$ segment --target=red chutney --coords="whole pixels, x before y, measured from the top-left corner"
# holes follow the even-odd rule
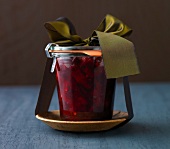
[[[89,57],[86,56],[82,57],[63,57],[57,58],[56,73],[58,91],[58,95],[60,108],[60,115],[62,120],[78,121],[85,120],[102,120],[111,119],[113,110],[113,104],[115,88],[115,79],[106,79],[102,57]]]

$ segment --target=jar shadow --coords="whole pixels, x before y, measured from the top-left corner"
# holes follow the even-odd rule
[[[113,128],[109,130],[97,132],[69,132],[54,130],[50,128],[49,128],[51,133],[53,134],[60,135],[60,134],[62,135],[64,134],[68,136],[66,137],[71,137],[78,136],[85,139],[86,138],[97,138],[100,136],[104,137],[105,138],[112,138],[116,137],[118,138],[130,136],[134,138],[135,137],[144,135],[145,137],[149,137],[154,135],[158,135],[159,133],[159,137],[165,137],[170,138],[170,133],[167,132],[170,132],[170,128],[168,124],[148,124],[136,122],[131,122],[127,124],[118,128]]]

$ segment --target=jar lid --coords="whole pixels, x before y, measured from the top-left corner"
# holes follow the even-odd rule
[[[45,51],[48,58],[57,57],[79,56],[100,56],[102,55],[101,50],[102,49],[98,46],[66,46],[64,47],[54,43],[50,43],[46,46]]]

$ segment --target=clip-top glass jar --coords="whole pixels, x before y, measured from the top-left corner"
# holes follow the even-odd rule
[[[82,46],[62,47],[56,46],[50,49],[53,58],[56,58],[55,72],[56,74],[58,95],[60,111],[60,116],[62,120],[78,121],[85,120],[104,120],[112,118],[113,111],[113,107],[115,88],[116,79],[107,79],[105,73],[103,61],[101,53],[100,47],[94,46]]]

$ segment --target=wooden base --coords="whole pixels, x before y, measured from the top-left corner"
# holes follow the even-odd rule
[[[59,110],[54,110],[56,111],[52,111],[42,114],[38,114],[37,113],[36,118],[42,121],[49,126],[54,129],[65,131],[78,132],[86,132],[99,131],[108,130],[115,127],[116,126],[126,121],[128,116],[127,112],[118,111],[114,111],[113,114],[113,116],[111,120],[95,121],[64,121],[60,119],[60,114]]]

